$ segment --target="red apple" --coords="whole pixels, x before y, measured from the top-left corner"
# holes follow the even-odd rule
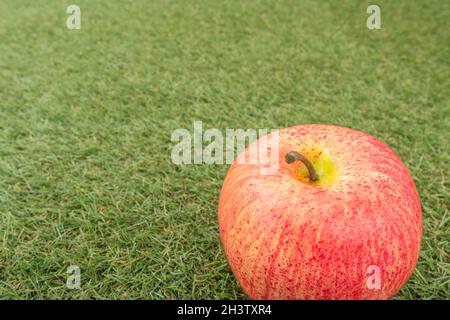
[[[402,161],[386,145],[370,135],[342,127],[327,125],[302,125],[279,130],[279,167],[275,175],[262,175],[260,164],[238,164],[234,162],[227,173],[221,193],[219,207],[219,219],[221,240],[228,260],[233,272],[241,286],[251,299],[386,299],[392,297],[405,283],[413,271],[419,254],[422,231],[420,200],[412,179]],[[256,150],[255,142],[238,157],[245,157]],[[306,158],[305,163],[313,165],[311,170],[300,160],[300,155]],[[312,179],[315,171],[317,180]]]

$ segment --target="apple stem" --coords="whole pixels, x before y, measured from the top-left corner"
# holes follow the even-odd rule
[[[285,155],[285,159],[288,164],[290,164],[296,161],[297,160],[302,162],[307,168],[309,173],[309,177],[311,181],[316,181],[318,180],[318,176],[312,164],[306,157],[299,153],[295,151],[290,151]]]

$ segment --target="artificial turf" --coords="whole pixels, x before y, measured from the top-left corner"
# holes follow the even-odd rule
[[[202,120],[204,128],[277,128],[308,123],[337,124],[369,133],[388,144],[404,161],[415,181],[423,205],[423,238],[420,258],[412,277],[394,298],[399,299],[450,299],[449,181],[450,99],[450,5],[448,1],[375,1],[381,8],[381,30],[368,30],[366,25],[368,1],[143,1],[111,1],[1,0],[0,5],[0,298],[104,299],[246,298],[230,271],[219,240],[217,216],[218,197],[228,165],[174,165],[171,161],[171,133],[178,128],[192,129],[193,120]],[[81,30],[66,29],[67,6],[73,2],[81,7]],[[81,267],[81,289],[68,290],[66,269],[72,263]]]

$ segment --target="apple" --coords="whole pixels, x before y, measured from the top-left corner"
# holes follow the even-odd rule
[[[224,180],[219,203],[219,222],[221,241],[227,258],[233,272],[243,289],[251,299],[389,299],[405,284],[413,271],[419,255],[422,233],[422,216],[420,200],[412,179],[406,167],[395,153],[382,142],[367,134],[343,127],[328,125],[300,125],[279,130],[279,167],[274,175],[262,175],[259,164],[238,164],[236,160],[231,166]],[[255,152],[257,143],[253,143],[238,157],[247,157],[251,152]]]

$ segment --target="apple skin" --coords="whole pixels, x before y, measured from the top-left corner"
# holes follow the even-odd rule
[[[383,143],[370,135],[343,127],[327,125],[302,125],[279,130],[279,168],[275,175],[261,175],[259,164],[232,164],[225,178],[219,201],[219,223],[221,240],[229,263],[233,272],[243,289],[251,299],[387,299],[393,296],[406,282],[412,273],[419,255],[422,233],[422,214],[420,200],[412,179],[405,166],[396,154]],[[331,160],[333,169],[320,179],[329,182],[321,185],[310,182],[299,173],[302,163],[287,164],[284,160],[285,153],[295,150],[307,156],[316,147]],[[381,286],[377,289],[367,285],[370,276],[368,266],[377,266],[380,271]],[[256,150],[256,141],[238,157],[243,157]]]

